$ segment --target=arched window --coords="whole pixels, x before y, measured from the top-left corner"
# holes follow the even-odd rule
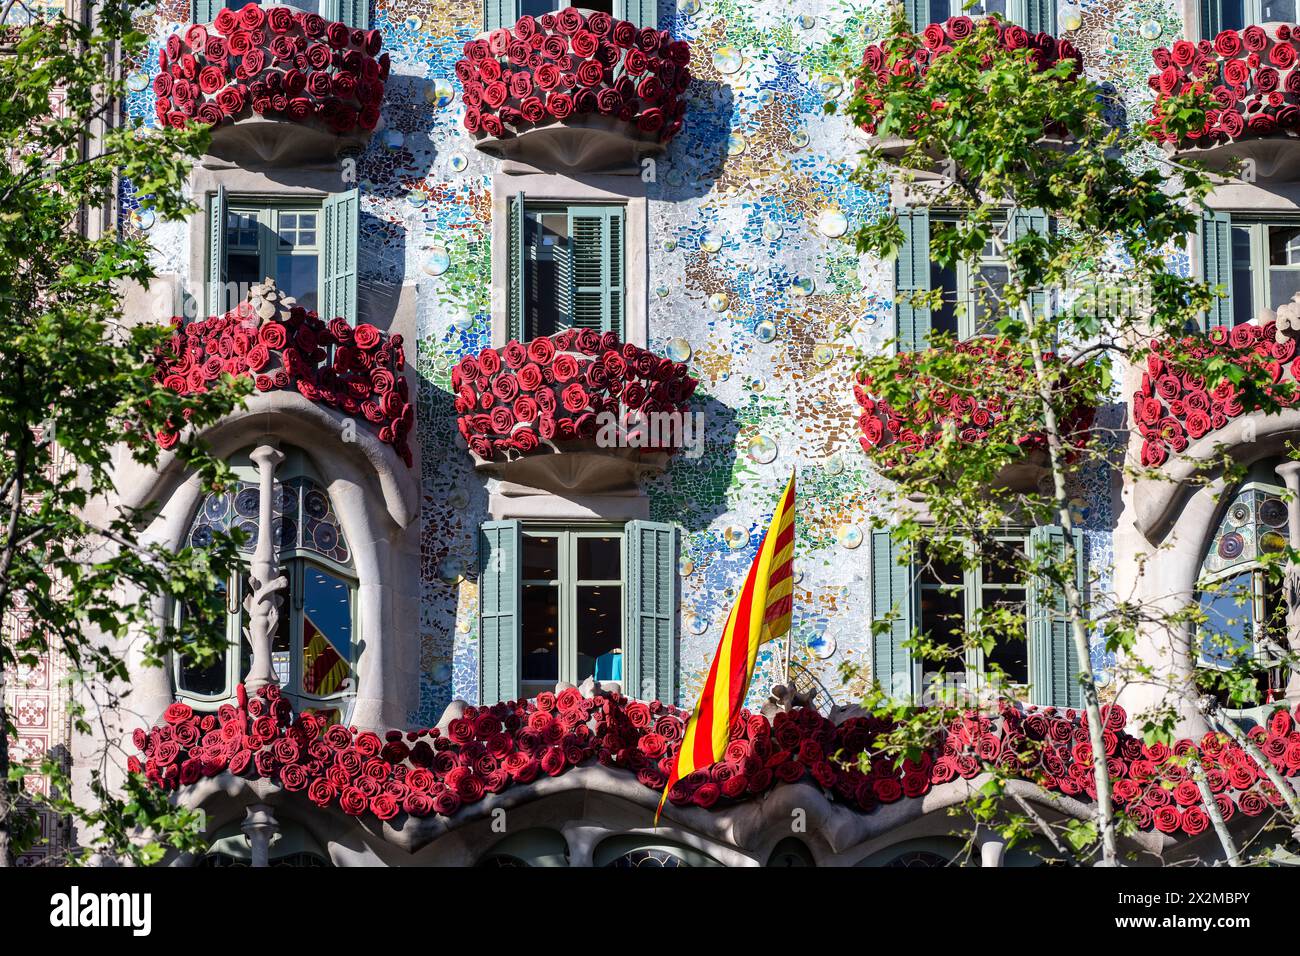
[[[1205,667],[1225,668],[1251,657],[1267,667],[1269,643],[1285,646],[1285,603],[1278,570],[1268,573],[1268,556],[1278,554],[1286,548],[1288,512],[1284,488],[1273,467],[1280,462],[1266,461],[1253,467],[1246,481],[1228,501],[1201,565],[1198,587],[1198,604],[1205,617],[1198,634],[1198,662]]]
[[[278,570],[289,582],[281,595],[278,620],[271,641],[271,666],[283,689],[298,698],[301,705],[340,716],[342,706],[354,691],[357,581],[351,552],[330,497],[302,452],[286,448],[285,459],[276,470],[272,494],[274,509],[271,523]],[[219,532],[242,531],[241,549],[246,559],[226,584],[228,650],[223,659],[203,668],[192,664],[182,655],[176,661],[175,678],[178,694],[198,704],[212,704],[231,698],[236,684],[248,673],[252,653],[245,600],[249,592],[249,563],[258,544],[260,491],[257,471],[246,452],[230,460],[237,480],[226,492],[210,494],[199,505],[185,543],[202,548]]]

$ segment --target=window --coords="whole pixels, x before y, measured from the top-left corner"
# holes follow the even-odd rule
[[[977,559],[972,553],[973,566],[964,567],[963,563],[923,555],[920,562],[919,628],[932,642],[949,645],[956,656],[945,663],[930,660],[924,664],[927,670],[942,666],[948,674],[963,663],[967,674],[978,675],[998,669],[1010,685],[1025,687],[1030,683],[1026,635],[999,635],[993,651],[986,656],[982,648],[963,648],[965,633],[986,613],[1002,608],[1024,619],[1026,612],[1026,583],[1022,571],[1029,540],[1023,535],[996,538],[986,545]],[[960,682],[966,683],[965,675],[961,675]]]
[[[965,561],[928,560],[925,554],[900,563],[902,550],[885,529],[872,532],[871,597],[873,620],[889,620],[887,632],[873,636],[873,678],[894,698],[919,700],[932,672],[953,673],[953,663],[914,659],[909,642],[919,633],[935,644],[947,644],[958,653],[961,683],[970,684],[972,677],[1000,669],[1009,685],[1021,687],[1031,703],[1069,707],[1081,705],[1077,658],[1062,596],[1052,594],[1046,581],[1023,579],[1023,555],[1043,563],[1064,554],[1064,531],[1050,525],[1023,532],[1006,531],[987,543],[977,560],[973,554]],[[987,654],[980,648],[966,649],[964,636],[981,614],[1003,608],[1025,618],[1025,636],[1008,635]],[[1082,591],[1085,586],[1082,537],[1076,530],[1074,539],[1076,556],[1075,583]]]
[[[570,328],[588,328],[623,335],[624,314],[625,208],[618,205],[531,203],[520,193],[511,198],[508,251],[509,323],[512,337],[524,341]]]
[[[343,22],[354,28],[368,29],[370,25],[369,0],[293,0],[292,6],[305,12],[316,13],[328,20]],[[237,11],[249,4],[247,0],[191,0],[191,21],[197,23],[210,24],[223,8]],[[283,4],[275,3],[265,3],[253,0],[254,5],[270,7]]]
[[[971,16],[994,15],[1022,26],[1033,33],[1045,32],[1051,34],[1056,34],[1056,0],[977,0],[973,7],[968,8],[962,0],[905,0],[904,5],[907,18],[914,30],[920,30],[932,23],[942,23],[952,16],[965,15]]]
[[[317,312],[326,320],[339,316],[356,325],[358,193],[354,190],[317,200],[259,197],[227,196],[224,189],[208,196],[208,251],[209,307],[212,315],[220,315],[246,299],[251,285],[269,278],[306,308]]]
[[[1292,301],[1300,292],[1300,219],[1283,217],[1260,219],[1217,211],[1203,216],[1200,233],[1200,255],[1203,281],[1223,287],[1226,295],[1211,307],[1208,317],[1209,326],[1233,326],[1253,321],[1266,309],[1274,310]]]
[[[602,11],[610,14],[617,19],[628,20],[640,27],[658,28],[658,9],[657,0],[584,0],[578,3],[570,3],[563,0],[485,0],[485,16],[484,29],[489,32],[499,28],[509,28],[523,16],[527,15],[536,18],[569,6],[577,7],[585,11]]]
[[[301,453],[293,450],[281,466],[273,488],[273,525],[279,570],[288,580],[288,588],[281,592],[280,613],[271,646],[271,665],[283,689],[322,710],[338,709],[352,692],[356,637],[357,584],[351,552],[327,492],[314,477]],[[175,684],[180,695],[199,703],[217,703],[230,698],[250,667],[251,653],[248,631],[248,613],[243,604],[248,594],[248,572],[242,566],[224,588],[234,599],[228,601],[226,632],[230,647],[224,659],[201,669],[180,656],[176,663]],[[246,535],[241,549],[250,561],[258,540],[260,503],[258,476],[246,454],[231,462],[238,479],[226,493],[211,494],[200,504],[186,543],[203,548],[216,533],[238,528]]]
[[[481,531],[480,622],[480,702],[484,705],[553,691],[557,682],[579,683],[588,678],[619,682],[629,695],[675,702],[675,659],[676,585],[675,533],[670,525],[636,520],[623,525],[533,525],[511,520],[485,523]]]
[[[962,340],[993,332],[1010,272],[1005,256],[1005,245],[1029,231],[1044,232],[1052,228],[1047,216],[1037,210],[1011,209],[975,264],[962,262],[950,267],[941,266],[931,258],[931,241],[945,231],[959,230],[963,219],[959,212],[913,208],[898,212],[905,239],[895,261],[896,298],[895,308],[898,348],[906,352],[926,348],[932,332],[944,333]],[[939,308],[921,308],[905,300],[912,294],[934,291],[942,290]],[[1044,293],[1034,293],[1031,305],[1041,313],[1048,299]]]
[[[1266,556],[1282,554],[1286,546],[1288,510],[1283,489],[1272,480],[1271,462],[1255,467],[1249,479],[1227,505],[1201,566],[1198,597],[1199,609],[1207,616],[1197,640],[1199,661],[1204,667],[1227,668],[1249,659],[1268,660],[1269,654],[1258,642],[1261,637],[1286,647],[1285,602],[1280,581],[1265,570]]]
[[[1213,40],[1219,33],[1228,30],[1240,30],[1251,24],[1280,23],[1296,23],[1297,7],[1295,0],[1204,0],[1200,5],[1200,22],[1201,38]]]

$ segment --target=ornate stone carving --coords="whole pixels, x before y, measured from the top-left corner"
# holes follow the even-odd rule
[[[249,593],[244,603],[249,618],[248,637],[252,652],[252,662],[245,683],[252,690],[278,681],[272,665],[272,636],[277,629],[282,598],[280,592],[287,588],[287,577],[278,573],[278,563],[273,538],[273,490],[275,469],[284,459],[284,454],[272,444],[258,445],[250,456],[259,469],[259,492],[258,539],[249,574]]]

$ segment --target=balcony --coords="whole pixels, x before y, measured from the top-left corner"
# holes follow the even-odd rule
[[[629,487],[643,474],[662,471],[671,455],[683,448],[692,435],[687,403],[699,383],[688,372],[687,366],[618,340],[614,334],[584,330],[570,330],[522,344],[515,342],[463,358],[453,370],[452,381],[459,429],[477,468],[523,487],[558,492],[598,492]]]
[[[365,145],[380,120],[380,108],[389,71],[388,54],[380,56],[381,38],[378,30],[364,31],[285,7],[264,8],[251,3],[238,12],[223,9],[212,24],[196,24],[168,37],[153,84],[158,124],[177,126],[194,119],[212,127],[210,155],[236,164],[291,164],[332,158]]]
[[[1300,127],[1300,73],[1293,69],[1299,52],[1293,35],[1300,25],[1271,24],[1221,32],[1213,41],[1178,41],[1170,48],[1157,48],[1152,55],[1158,71],[1148,79],[1156,97],[1149,125],[1173,160],[1195,159],[1213,171],[1232,172],[1245,163],[1254,182],[1294,178],[1300,171],[1300,149],[1296,135]],[[1169,97],[1197,85],[1209,91],[1219,106],[1208,111],[1203,129],[1180,140],[1166,131],[1162,108]]]
[[[251,378],[258,393],[294,390],[309,402],[329,408],[350,419],[363,419],[409,468],[414,462],[407,438],[414,423],[414,407],[403,371],[406,361],[401,335],[386,336],[370,324],[351,326],[340,317],[326,322],[314,312],[302,308],[278,290],[273,279],[253,286],[248,300],[226,314],[185,324],[179,317],[171,320],[176,330],[164,351],[156,357],[157,380],[165,387],[181,395],[201,393],[224,374]],[[156,442],[167,450],[178,444],[180,422],[176,430],[159,432]]]
[[[958,389],[916,374],[912,392],[927,399],[930,407],[894,408],[874,395],[870,380],[859,380],[854,386],[854,396],[859,408],[859,443],[886,471],[911,464],[921,453],[939,443],[946,435],[953,435],[962,444],[1009,440],[1004,427],[1010,402],[1037,400],[1030,384],[1020,396],[1009,394],[997,387],[981,389],[966,387]],[[1048,461],[1046,438],[1040,433],[1029,433],[1011,439],[1024,454],[1005,468],[999,480],[1011,488],[1032,488],[1046,472]],[[1065,417],[1060,426],[1066,444],[1080,449],[1090,436],[1094,413],[1093,409],[1080,409]],[[1001,364],[1007,361],[1006,349],[997,339],[979,338],[958,343],[955,350],[988,362]]]
[[[689,46],[664,31],[641,29],[603,13],[569,7],[536,19],[525,15],[510,29],[501,29],[468,42],[455,68],[465,106],[464,126],[482,151],[499,158],[517,160],[545,169],[594,171],[623,168],[661,150],[681,130],[686,104],[682,97],[691,83]]]
[[[907,76],[920,80],[934,60],[952,49],[952,43],[961,41],[979,29],[995,29],[1004,49],[1032,51],[1038,69],[1046,69],[1064,60],[1072,60],[1077,64],[1076,75],[1083,70],[1082,55],[1068,40],[1058,39],[1048,34],[1032,34],[1016,24],[1008,23],[995,16],[978,17],[954,16],[942,23],[930,24],[914,38],[917,42],[909,57],[891,65],[884,41],[867,46],[862,59],[862,72],[871,74],[881,86]],[[913,146],[913,140],[901,135],[877,136],[878,115],[862,123],[861,129],[868,134],[868,143],[897,164]],[[1062,129],[1051,128],[1044,130],[1043,147],[1050,149],[1064,149],[1069,143]],[[915,170],[923,179],[939,176],[946,158],[941,155],[930,155],[931,165]],[[872,80],[860,78],[856,81],[859,91]],[[868,104],[880,106],[881,102],[868,97]]]

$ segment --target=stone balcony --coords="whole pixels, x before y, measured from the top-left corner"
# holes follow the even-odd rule
[[[522,344],[512,341],[501,349],[488,349],[463,359],[453,368],[452,381],[459,429],[477,468],[518,486],[558,492],[599,492],[631,485],[644,473],[662,471],[671,455],[683,447],[687,404],[698,383],[684,365],[594,330],[570,330]]]
[[[240,165],[272,165],[334,160],[340,153],[361,149],[377,126],[390,63],[387,54],[380,55],[381,37],[377,30],[359,30],[287,7],[263,7],[251,3],[238,12],[223,9],[212,24],[197,24],[169,37],[159,56],[159,71],[152,82],[159,125],[179,126],[194,119],[212,127],[210,155]]]
[[[1218,172],[1244,171],[1253,182],[1292,179],[1300,170],[1300,73],[1294,67],[1300,57],[1298,25],[1275,23],[1222,32],[1216,38],[1195,43],[1183,40],[1152,52],[1157,71],[1148,80],[1156,95],[1149,126],[1175,160],[1193,159]],[[1180,139],[1165,131],[1164,107],[1169,97],[1199,85],[1219,104],[1208,111],[1202,130]]]
[[[499,29],[468,42],[455,68],[466,109],[464,125],[480,150],[499,158],[516,160],[544,169],[595,171],[623,168],[661,150],[682,128],[686,102],[682,97],[691,83],[689,45],[661,31],[614,19],[609,14],[569,7],[541,17],[524,16],[509,29]]]

